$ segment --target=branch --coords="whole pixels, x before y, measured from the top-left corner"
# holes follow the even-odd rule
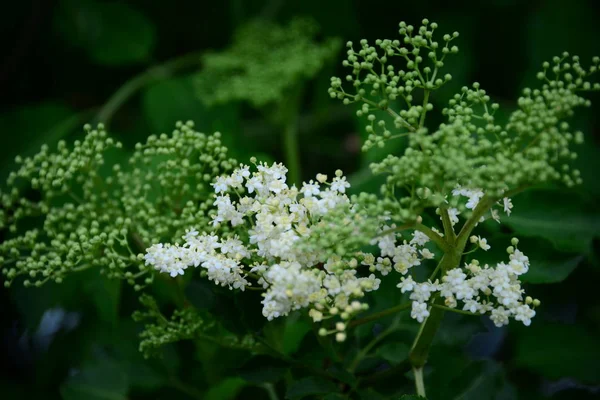
[[[451,248],[446,239],[441,236],[428,227],[420,223],[415,223],[415,229],[420,231],[425,234],[428,238],[434,242],[446,253],[451,251]]]
[[[122,85],[105,104],[101,109],[95,118],[96,122],[101,122],[108,126],[109,122],[118,109],[138,91],[149,84],[153,83],[172,76],[180,70],[196,65],[200,64],[202,56],[198,53],[191,53],[183,56],[152,67],[132,78]]]

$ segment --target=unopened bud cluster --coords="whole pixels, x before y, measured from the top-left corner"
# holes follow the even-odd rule
[[[8,191],[0,194],[4,212],[0,213],[0,227],[9,228],[8,239],[0,244],[0,262],[7,287],[17,276],[23,276],[25,285],[39,286],[48,281],[61,282],[70,273],[90,268],[99,269],[108,276],[125,279],[138,288],[152,281],[153,276],[138,255],[151,243],[179,238],[188,226],[207,220],[206,212],[211,207],[208,186],[215,176],[230,169],[236,163],[229,160],[217,134],[207,135],[194,131],[192,122],[185,124],[180,123],[171,135],[150,136],[146,143],[137,145],[127,164],[109,163],[118,158],[121,144],[109,137],[101,124],[96,130],[86,125],[86,135],[71,148],[61,141],[53,152],[46,145],[33,157],[16,159],[20,167],[8,179]]]
[[[203,55],[203,68],[196,76],[196,87],[200,99],[207,104],[218,104],[233,101],[247,101],[258,107],[284,100],[287,94],[303,81],[312,78],[337,52],[340,46],[339,40],[331,38],[319,43],[316,39],[318,31],[316,23],[309,19],[294,19],[286,26],[281,26],[261,20],[252,22],[237,30],[232,46],[223,52]]]

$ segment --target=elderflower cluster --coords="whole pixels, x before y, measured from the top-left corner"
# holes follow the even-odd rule
[[[352,68],[352,74],[346,75],[345,80],[353,85],[356,94],[345,92],[340,77],[332,77],[329,91],[330,97],[342,100],[345,105],[356,103],[360,105],[356,113],[358,117],[366,117],[369,122],[365,129],[370,134],[362,149],[367,150],[374,146],[384,147],[385,142],[396,137],[390,129],[413,132],[427,112],[433,110],[433,105],[429,103],[421,104],[417,94],[419,88],[432,91],[440,88],[453,78],[450,74],[441,75],[440,71],[444,66],[447,55],[458,53],[458,47],[450,43],[459,36],[458,32],[443,35],[443,43],[434,39],[434,33],[438,27],[437,23],[424,19],[419,29],[400,21],[399,28],[400,40],[376,40],[375,46],[370,45],[366,39],[360,40],[360,49],[355,51],[353,42],[347,42],[347,59],[342,62],[343,66]],[[377,111],[384,111],[392,116],[394,127],[390,127]],[[391,63],[396,58],[406,60],[406,69],[401,69]],[[398,113],[393,110],[398,104],[397,100],[407,104],[407,108],[402,108]]]
[[[421,265],[422,260],[433,259],[434,255],[428,248],[424,247],[430,240],[426,235],[419,231],[414,231],[410,241],[403,240],[401,244],[396,244],[397,238],[402,236],[393,232],[397,226],[393,225],[391,226],[384,226],[380,232],[380,236],[372,240],[370,244],[377,244],[380,250],[380,256],[376,258],[367,256],[363,262],[364,265],[368,265],[371,271],[377,271],[384,276],[388,275],[393,269],[397,272],[405,275],[409,272],[410,268]],[[384,235],[382,235],[387,232],[392,232]]]
[[[233,43],[228,49],[218,53],[210,53],[203,56],[203,68],[196,76],[196,86],[200,99],[207,104],[219,104],[231,101],[247,101],[257,108],[282,100],[304,80],[312,78],[337,52],[340,46],[339,39],[330,38],[321,42],[317,41],[318,27],[313,20],[296,18],[286,26],[281,26],[262,20],[253,21],[237,30]]]
[[[520,321],[528,327],[536,313],[534,308],[540,302],[525,296],[518,277],[529,270],[529,258],[519,250],[512,246],[508,248],[509,258],[509,263],[500,262],[494,267],[487,265],[481,266],[478,260],[472,260],[462,268],[454,268],[447,271],[442,280],[430,281],[419,283],[415,282],[411,276],[402,279],[397,286],[404,293],[409,291],[412,304],[411,317],[421,322],[430,315],[428,302],[435,296],[441,296],[444,300],[445,306],[451,308],[460,308],[465,311],[475,314],[489,314],[491,319],[496,326],[500,327],[508,324],[510,318]],[[515,245],[519,241],[512,239]],[[485,239],[474,237],[480,241]]]
[[[497,201],[508,215],[512,205],[508,194],[532,185],[557,182],[570,186],[582,183],[580,171],[569,165],[577,156],[574,146],[583,143],[583,134],[573,129],[567,120],[578,107],[589,106],[590,102],[581,95],[585,91],[600,90],[600,84],[592,80],[600,65],[600,57],[592,58],[592,66],[584,67],[579,57],[565,53],[543,64],[543,71],[537,75],[542,82],[539,88],[526,88],[517,102],[519,108],[511,113],[507,123],[500,123],[495,116],[500,107],[477,82],[455,94],[441,111],[446,121],[436,127],[426,127],[426,117],[433,111],[432,96],[452,77],[443,73],[445,56],[459,52],[453,41],[459,37],[458,33],[442,35],[442,40],[436,39],[438,25],[424,18],[420,27],[399,23],[399,39],[376,40],[374,46],[362,39],[358,50],[350,41],[344,66],[353,69],[345,78],[331,77],[330,97],[357,106],[357,116],[367,118],[365,129],[370,136],[364,144],[364,151],[376,145],[382,148],[387,141],[405,138],[406,146],[402,154],[383,154],[383,159],[370,165],[373,174],[387,176],[375,205],[361,203],[363,207],[373,209],[373,215],[387,213],[394,223],[402,224],[415,220],[426,207],[444,208],[455,224],[460,213],[468,217],[481,199]],[[467,204],[447,204],[447,199],[452,194],[468,198]],[[498,211],[491,208],[492,218],[499,221]]]
[[[378,288],[380,281],[375,275],[361,276],[357,269],[360,261],[350,255],[343,257],[334,254],[325,246],[311,246],[311,240],[319,242],[321,229],[330,227],[329,215],[358,214],[345,192],[351,186],[339,170],[331,181],[323,174],[297,188],[286,183],[287,169],[281,164],[268,165],[260,162],[252,172],[249,165],[240,165],[232,174],[218,177],[213,184],[215,195],[211,226],[216,232],[199,234],[195,229],[184,236],[185,244],[156,244],[147,249],[144,261],[156,269],[174,276],[181,274],[190,266],[201,267],[208,278],[217,284],[243,290],[251,285],[264,288],[263,315],[270,320],[287,314],[293,310],[311,307],[310,315],[317,323],[326,315],[339,315],[346,320],[364,308],[362,304],[351,300],[363,297],[364,293]],[[370,258],[362,254],[356,255],[360,258]],[[360,235],[355,226],[354,236]]]
[[[25,286],[39,286],[48,281],[59,283],[70,274],[92,268],[99,270],[109,277],[125,279],[137,289],[152,282],[154,276],[139,257],[149,244],[165,240],[173,240],[183,234],[188,226],[208,222],[207,211],[213,206],[208,184],[219,174],[230,171],[236,162],[228,158],[218,133],[207,135],[194,130],[194,123],[176,123],[176,128],[171,134],[150,135],[145,143],[139,143],[129,158],[123,165],[110,161],[122,159],[117,151],[122,145],[109,136],[101,124],[96,130],[86,125],[84,139],[75,141],[71,148],[65,141],[60,141],[54,151],[44,144],[38,154],[28,158],[17,157],[18,169],[9,176],[7,182],[8,190],[0,193],[3,210],[0,214],[0,228],[8,228],[5,239],[0,245],[0,263],[7,287],[16,277],[23,277]]]

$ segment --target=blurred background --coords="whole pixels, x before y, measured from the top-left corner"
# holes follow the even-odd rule
[[[0,59],[0,175],[3,181],[13,167],[16,154],[33,155],[42,144],[81,137],[83,123],[106,122],[109,132],[130,149],[149,135],[171,131],[175,120],[194,120],[198,131],[220,131],[233,156],[246,163],[252,155],[283,162],[281,136],[261,111],[241,101],[213,107],[206,107],[194,85],[195,76],[202,70],[201,54],[223,50],[230,45],[236,29],[256,17],[282,24],[297,16],[312,17],[320,27],[319,39],[339,37],[342,41],[396,37],[399,20],[417,25],[425,17],[439,24],[441,33],[459,31],[460,54],[447,63],[453,79],[433,101],[437,111],[462,86],[478,81],[507,116],[523,87],[536,85],[535,75],[544,61],[566,50],[581,56],[583,65],[600,53],[600,2],[593,0],[388,1],[384,0],[255,0],[181,1],[24,0],[3,5],[0,17],[2,55]],[[525,278],[527,291],[543,303],[529,329],[515,324],[496,330],[488,321],[450,315],[430,362],[448,366],[444,377],[430,378],[441,391],[440,399],[600,399],[600,302],[597,295],[600,272],[598,241],[600,234],[600,155],[599,150],[600,95],[593,93],[591,109],[580,110],[571,123],[585,132],[587,141],[577,162],[585,185],[569,192],[559,188],[541,188],[514,198],[514,214],[503,227],[485,223],[489,243],[518,234],[534,266]],[[5,367],[0,378],[1,399],[43,398],[50,399],[212,399],[261,398],[265,392],[253,392],[251,386],[237,375],[235,354],[216,353],[183,345],[173,346],[162,360],[144,360],[137,350],[137,325],[129,318],[138,301],[131,288],[97,279],[91,274],[72,277],[62,284],[27,290],[17,284],[9,290],[0,288],[0,361]],[[376,189],[366,169],[375,156],[359,152],[365,123],[355,117],[354,109],[328,98],[329,76],[346,76],[340,64],[345,52],[341,47],[337,56],[304,84],[298,128],[303,179],[342,168],[357,191]],[[74,374],[84,375],[86,380],[71,381]]]

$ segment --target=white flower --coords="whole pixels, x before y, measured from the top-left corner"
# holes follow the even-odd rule
[[[492,310],[490,318],[494,324],[498,327],[501,327],[508,324],[510,312],[502,307],[498,307],[498,308]]]
[[[466,204],[466,208],[473,209],[478,205],[479,201],[484,195],[483,191],[480,189],[470,189],[462,187],[459,185],[451,192],[455,196],[461,196],[469,198]]]
[[[413,300],[420,302],[424,302],[428,301],[432,293],[438,290],[436,286],[429,282],[424,282],[422,283],[415,283],[414,286],[413,291],[409,297],[412,301]]]
[[[411,317],[416,320],[420,323],[422,323],[430,314],[427,308],[427,304],[415,301],[413,301],[412,304]]]
[[[450,208],[449,210],[448,208],[448,213],[450,220],[450,221],[453,226],[457,223],[459,222],[459,220],[458,216],[460,213],[460,211],[456,208]]]
[[[504,199],[503,197],[503,202],[504,212],[508,215],[510,216],[513,206],[513,205],[510,198],[505,197]]]
[[[301,188],[301,193],[306,197],[312,197],[317,195],[320,193],[320,189],[319,185],[315,183],[311,180],[311,181],[307,183],[303,183],[302,190]]]
[[[414,290],[416,284],[412,277],[408,276],[407,278],[403,277],[401,278],[401,282],[396,287],[400,288],[402,293],[404,293],[408,291],[410,292]]]
[[[526,305],[520,305],[514,310],[515,316],[514,315],[515,320],[522,321],[525,326],[529,326],[531,323],[531,318],[535,317],[536,312],[528,306]]]
[[[413,233],[413,237],[410,242],[410,244],[415,244],[419,246],[423,246],[430,241],[429,237],[420,231],[414,231]]]
[[[477,236],[477,243],[479,247],[485,251],[489,250],[491,248],[489,244],[488,246],[487,239],[483,238],[482,238],[479,236]]]
[[[345,193],[346,189],[350,187],[350,185],[346,180],[346,178],[342,176],[343,177],[336,177],[334,178],[332,183],[331,184],[331,190],[336,191],[341,193]]]
[[[228,182],[228,178],[224,176],[221,176],[216,178],[215,183],[211,184],[214,187],[215,193],[220,193],[225,192],[228,190],[229,186]]]
[[[432,259],[434,258],[434,254],[426,248],[424,248],[419,251],[423,258],[426,259]]]

